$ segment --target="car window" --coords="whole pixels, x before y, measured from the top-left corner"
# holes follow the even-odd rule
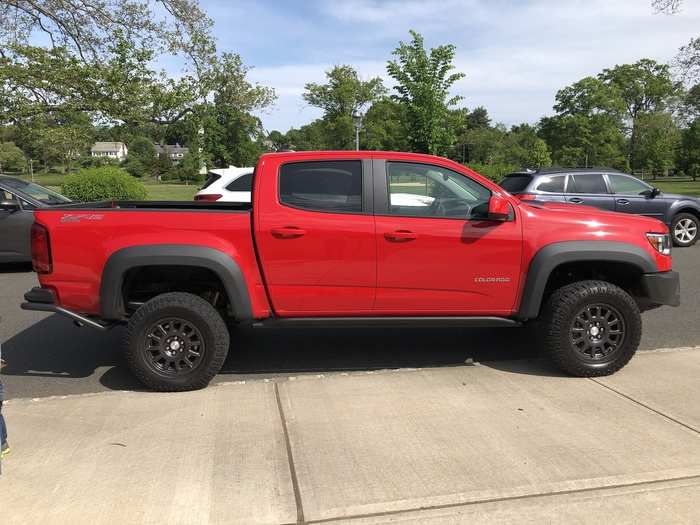
[[[53,191],[36,184],[18,179],[10,180],[5,180],[4,184],[17,192],[21,196],[28,196],[46,205],[71,203],[70,199]]]
[[[578,174],[570,176],[569,186],[567,189],[567,193],[600,194],[607,194],[607,188],[602,174],[588,174]]]
[[[316,211],[362,213],[362,164],[360,160],[353,161],[324,161],[302,162],[285,164],[280,168],[279,181],[280,203],[299,208]]]
[[[229,191],[251,191],[252,187],[253,175],[254,174],[250,173],[241,176],[233,181],[225,187]]]
[[[200,191],[205,189],[212,185],[215,182],[221,178],[221,175],[219,175],[215,173],[209,172],[205,181],[203,185],[200,189]]]
[[[8,201],[15,202],[18,200],[17,199],[14,194],[8,191],[1,188],[0,189],[0,201]]]
[[[523,191],[528,185],[531,181],[532,177],[528,175],[508,175],[501,181],[500,186],[507,191],[511,193],[515,193]]]
[[[651,187],[635,178],[616,174],[609,174],[608,176],[612,186],[613,192],[618,194],[633,195],[639,195],[644,192],[651,190]]]
[[[536,190],[545,192],[558,193],[563,193],[564,191],[566,175],[559,175],[557,176],[544,176],[540,177]]]
[[[463,219],[474,218],[486,213],[491,192],[471,179],[449,169],[433,165],[397,162],[387,162],[387,177],[389,196],[389,213],[393,215],[421,217],[438,217]]]

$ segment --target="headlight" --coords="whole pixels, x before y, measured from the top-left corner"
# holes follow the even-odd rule
[[[658,252],[664,255],[671,255],[671,240],[669,234],[651,233],[647,233],[646,235],[649,242]]]

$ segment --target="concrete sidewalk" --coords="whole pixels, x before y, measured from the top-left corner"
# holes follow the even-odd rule
[[[308,376],[273,382],[260,381],[213,386],[203,391],[179,394],[119,392],[37,400],[13,400],[5,407],[14,453],[4,462],[0,488],[0,520],[4,523],[116,523],[155,524],[340,522],[355,523],[698,523],[700,510],[700,350],[641,353],[616,376],[595,380],[559,377],[543,362],[518,361],[449,368]]]

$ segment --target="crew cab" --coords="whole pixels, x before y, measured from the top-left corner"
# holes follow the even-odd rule
[[[33,264],[41,285],[26,293],[23,309],[55,312],[100,330],[126,323],[125,357],[135,376],[152,389],[171,391],[205,387],[237,345],[227,328],[234,323],[251,323],[255,326],[317,324],[346,325],[442,325],[515,327],[536,323],[544,348],[558,366],[575,377],[611,374],[626,364],[638,348],[642,328],[640,312],[660,305],[679,305],[679,277],[672,269],[669,229],[659,220],[561,203],[533,203],[519,200],[471,169],[446,159],[422,154],[336,151],[263,154],[254,172],[252,203],[182,202],[102,202],[37,210],[32,233]]]

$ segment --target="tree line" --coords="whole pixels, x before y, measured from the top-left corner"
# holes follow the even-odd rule
[[[129,155],[122,167],[137,177],[197,179],[200,166],[253,165],[261,152],[278,150],[355,149],[355,116],[361,115],[360,145],[361,149],[413,151],[448,156],[496,179],[511,169],[550,166],[608,166],[628,171],[664,174],[671,170],[695,177],[700,174],[700,37],[683,46],[672,64],[663,64],[648,58],[606,69],[559,89],[553,102],[553,115],[509,127],[493,122],[486,107],[467,108],[462,97],[452,95],[454,84],[466,75],[454,68],[455,45],[445,44],[427,50],[422,35],[412,30],[407,41],[399,43],[386,64],[390,87],[379,77],[366,78],[352,65],[338,65],[326,72],[325,82],[305,84],[304,102],[323,111],[320,118],[286,132],[265,130],[258,114],[275,103],[275,89],[249,81],[249,68],[236,53],[219,52],[211,35],[212,22],[194,0],[75,0],[71,3],[47,0],[40,3],[4,0],[0,4],[0,171],[26,173],[30,160],[34,169],[64,172],[109,161],[90,158],[88,149],[95,141],[122,141],[129,145]],[[166,156],[155,156],[154,143],[183,144],[190,153],[175,167]],[[153,67],[162,57],[177,55],[183,67],[177,78]],[[676,13],[679,2],[668,7],[654,1],[655,9]],[[30,36],[43,33],[47,45],[32,44]]]

